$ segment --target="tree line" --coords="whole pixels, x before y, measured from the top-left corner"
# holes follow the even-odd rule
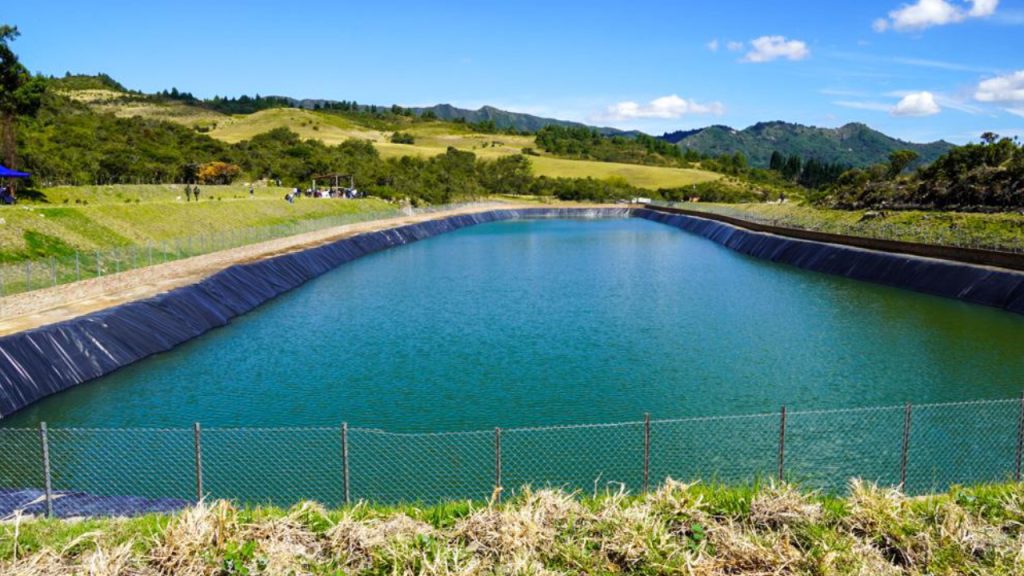
[[[889,163],[845,172],[827,195],[819,199],[820,203],[834,207],[851,209],[872,208],[916,208],[950,210],[995,210],[1018,209],[1024,207],[1024,146],[1017,140],[988,132],[983,134],[980,141],[951,149],[932,163],[909,174],[905,174],[906,169],[918,156],[911,150],[895,151],[890,156]]]

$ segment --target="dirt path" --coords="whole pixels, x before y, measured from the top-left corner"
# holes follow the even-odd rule
[[[254,244],[87,280],[9,296],[0,299],[0,336],[51,324],[124,303],[149,297],[182,286],[195,283],[206,277],[235,264],[258,260],[334,241],[354,235],[455,215],[481,212],[496,209],[559,207],[555,205],[522,205],[493,203],[476,205],[448,211],[356,223]],[[591,207],[573,203],[572,207]]]

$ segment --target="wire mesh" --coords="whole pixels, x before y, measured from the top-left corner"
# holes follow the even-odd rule
[[[267,504],[286,507],[306,499],[334,506],[358,500],[386,503],[489,499],[498,482],[509,494],[527,485],[593,493],[623,489],[636,493],[643,489],[646,471],[652,488],[668,478],[734,484],[775,477],[778,473],[782,420],[779,413],[760,414],[650,421],[648,461],[645,457],[646,428],[644,422],[509,429],[501,430],[500,447],[494,430],[444,433],[397,433],[358,428],[199,429],[49,429],[46,437],[54,513],[59,516],[119,515],[178,509],[200,498],[227,498],[246,505]],[[784,475],[804,487],[840,494],[853,476],[895,487],[906,473],[905,491],[912,494],[942,491],[953,485],[1019,480],[1024,434],[1024,403],[1016,399],[912,406],[908,429],[905,406],[858,409],[788,412],[785,426]],[[43,438],[39,429],[0,428],[0,519],[18,510],[39,515],[46,512]]]
[[[8,517],[16,510],[22,509],[37,514],[43,510],[40,506],[44,487],[44,479],[41,452],[40,432],[36,429],[12,428],[0,428],[0,519]]]
[[[788,412],[785,451],[785,477],[806,486],[832,493],[842,492],[850,478],[857,477],[884,485],[898,485],[900,480],[904,407],[900,406],[834,411]]]
[[[996,401],[913,406],[912,410],[908,459],[906,492],[911,493],[925,493],[945,489],[954,484],[971,484],[1014,480],[1019,421],[1022,403],[1018,400]]]
[[[175,509],[196,498],[191,480],[195,467],[190,431],[178,429],[57,429],[47,430],[52,486],[55,495],[54,510],[58,516],[77,515],[116,514]]]
[[[203,429],[200,433],[204,497],[230,499],[250,504],[266,504],[286,507],[302,500],[314,500],[330,506],[343,505],[343,472],[340,429],[336,428],[281,428],[277,429]]]
[[[429,434],[399,434],[367,429],[350,429],[349,434],[349,461],[351,498],[385,503],[406,502],[420,502],[429,503],[455,499],[484,500],[491,496],[494,485],[494,432],[464,432]]]
[[[777,469],[777,453],[780,419],[778,414],[759,414],[757,415],[713,417],[652,421],[651,426],[651,478],[654,483],[659,483],[670,477],[682,481],[700,480],[709,482],[736,483],[747,483],[760,478],[775,476]]]
[[[561,488],[569,491],[600,492],[607,490],[616,491],[623,487],[630,491],[642,490],[644,433],[642,422],[613,424],[511,429],[502,431],[502,468],[503,484],[510,494],[523,486]]]

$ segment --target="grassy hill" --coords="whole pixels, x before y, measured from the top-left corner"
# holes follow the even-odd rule
[[[942,141],[925,144],[910,143],[893,138],[859,123],[851,123],[838,128],[821,128],[783,122],[762,122],[739,131],[727,126],[713,126],[698,130],[665,134],[662,138],[683,148],[714,156],[742,152],[754,166],[767,167],[774,150],[788,156],[795,155],[802,158],[859,167],[886,162],[890,152],[902,149],[913,150],[919,154],[918,165],[930,163],[952,148],[952,144]]]

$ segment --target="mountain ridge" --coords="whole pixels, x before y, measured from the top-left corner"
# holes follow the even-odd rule
[[[683,148],[714,156],[742,152],[754,166],[764,167],[768,165],[772,154],[777,151],[786,156],[796,155],[802,158],[857,167],[886,162],[890,153],[895,150],[908,149],[918,153],[917,165],[928,164],[956,145],[942,140],[925,143],[914,143],[891,137],[860,122],[851,122],[835,128],[826,128],[782,121],[763,121],[740,130],[725,125],[714,125],[694,130],[665,133],[660,138]]]

